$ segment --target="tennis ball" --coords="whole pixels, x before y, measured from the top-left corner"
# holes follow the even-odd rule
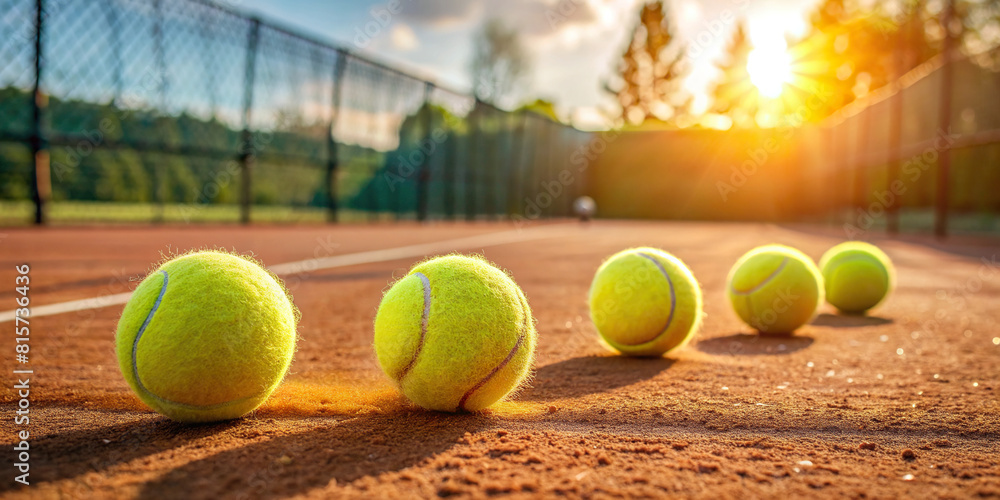
[[[762,333],[784,334],[789,333],[811,320],[822,300],[823,292],[820,273],[810,258],[798,250],[780,245],[766,245],[752,250],[741,257],[732,268],[727,279],[728,296],[735,311],[742,320]]]
[[[238,418],[257,408],[279,384],[289,368],[295,349],[298,312],[279,280],[252,260],[222,252],[207,251],[186,254],[164,263],[140,283],[126,304],[118,324],[115,342],[120,369],[131,388],[148,406],[174,420],[185,422],[205,422]]]
[[[701,290],[694,276],[684,263],[672,255],[659,249],[643,247],[624,250],[611,256],[598,269],[591,285],[589,299],[591,318],[601,336],[609,345],[623,354],[639,356],[659,356],[686,343],[698,328],[703,315]]]
[[[395,282],[385,294],[378,309],[374,325],[374,349],[381,369],[392,379],[407,398],[426,409],[454,412],[480,410],[507,396],[524,382],[532,367],[536,342],[534,319],[523,292],[507,274],[482,258],[462,255],[448,255],[430,259],[413,267],[407,275]]]
[[[842,312],[853,314],[861,314],[877,305],[886,297],[892,286],[894,271],[891,261],[887,255],[875,246],[864,242],[853,241],[839,244],[828,250],[821,258],[819,264],[824,280],[826,298],[828,302]]]

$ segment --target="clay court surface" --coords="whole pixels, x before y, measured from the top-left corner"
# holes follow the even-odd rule
[[[5,322],[2,344],[8,382],[0,394],[8,414],[0,425],[7,475],[0,489],[3,498],[87,498],[486,497],[794,497],[937,498],[1000,497],[1000,339],[1000,240],[955,238],[944,244],[915,237],[892,240],[872,237],[893,259],[898,269],[898,289],[871,317],[842,317],[825,304],[818,317],[792,337],[757,337],[737,319],[726,300],[725,279],[732,262],[753,246],[774,242],[796,246],[815,259],[845,236],[834,227],[599,221],[586,226],[566,221],[516,229],[512,224],[491,223],[375,226],[88,228],[8,229],[0,245],[0,298],[4,311],[14,309],[14,265],[30,262],[32,307],[125,292],[133,288],[162,254],[215,246],[257,255],[267,266],[426,243],[438,253],[451,251],[480,252],[510,272],[525,291],[538,322],[539,340],[534,380],[512,400],[475,415],[428,412],[407,404],[378,369],[370,344],[375,311],[383,291],[420,256],[322,269],[303,264],[285,278],[302,313],[298,351],[287,381],[264,406],[246,419],[210,425],[180,425],[148,410],[133,396],[120,373],[113,351],[114,330],[122,305],[34,318],[31,339],[31,486],[14,486],[13,452],[12,322]],[[637,244],[658,246],[685,260],[704,287],[707,317],[698,336],[685,348],[658,359],[624,359],[602,346],[588,317],[586,290],[603,257]],[[476,247],[479,235],[489,236],[504,243]]]

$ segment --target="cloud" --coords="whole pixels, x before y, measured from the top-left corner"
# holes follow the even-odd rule
[[[523,34],[530,37],[547,38],[569,28],[596,24],[600,18],[589,0],[560,0],[553,3],[548,3],[532,0],[512,0],[505,2],[501,0],[487,1],[487,13],[500,18],[519,28]]]
[[[450,0],[404,0],[402,6],[402,16],[413,23],[440,29],[473,22],[482,14],[483,0],[458,1]]]
[[[416,35],[410,26],[404,23],[398,23],[391,29],[390,37],[394,48],[401,51],[411,51],[419,46],[419,41]]]
[[[498,18],[517,28],[525,36],[535,38],[546,38],[555,35],[568,28],[597,23],[603,18],[598,11],[606,2],[602,0],[478,0],[463,1],[443,0],[423,0],[416,2],[410,1],[403,4],[402,16],[409,22],[439,29],[460,26],[467,27],[478,24],[489,18]]]

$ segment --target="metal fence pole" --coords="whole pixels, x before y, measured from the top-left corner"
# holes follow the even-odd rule
[[[820,181],[819,185],[824,187],[821,191],[825,194],[823,201],[824,208],[827,210],[826,218],[828,224],[834,223],[834,219],[830,217],[839,209],[839,201],[837,198],[836,182],[838,169],[837,152],[837,133],[836,126],[828,122],[827,126],[820,125],[824,131],[825,161],[821,165],[822,169],[819,176]]]
[[[854,204],[857,209],[865,210],[869,195],[870,158],[869,151],[869,138],[871,131],[871,125],[872,117],[871,108],[867,108],[861,111],[861,116],[858,117],[860,130],[856,138],[858,142],[857,147],[858,150],[855,155],[854,176]]]
[[[524,144],[526,113],[523,111],[512,113],[508,115],[508,122],[510,119],[517,120],[511,138],[510,169],[508,178],[507,207],[507,215],[511,217],[518,215],[522,215],[518,209],[518,205],[519,201],[518,197],[521,180],[519,176],[522,169]]]
[[[119,107],[122,103],[121,101],[124,90],[124,76],[125,70],[122,55],[121,29],[117,9],[108,2],[102,3],[110,32],[112,48],[115,60],[114,69],[114,86],[115,88],[113,104]]]
[[[531,190],[537,161],[539,132],[534,113],[527,111],[522,111],[525,115],[524,120],[525,126],[524,141],[524,150],[529,152],[524,157],[519,179],[518,194],[518,202],[520,215],[527,216],[528,200],[535,195]]]
[[[43,123],[48,100],[41,87],[41,82],[43,74],[42,60],[43,52],[43,38],[44,0],[36,0],[34,53],[34,73],[35,79],[33,89],[32,112],[32,125],[30,141],[33,160],[32,180],[33,190],[33,201],[35,206],[34,221],[35,225],[44,225],[47,221],[47,205],[51,192],[51,181],[48,145],[44,136]]]
[[[498,220],[505,220],[509,213],[508,201],[510,197],[511,180],[515,166],[512,154],[513,150],[513,138],[514,132],[511,120],[511,113],[503,113],[497,117],[498,127],[498,151],[503,151],[503,156],[498,155],[499,174],[495,181],[499,192],[495,202],[495,215]]]
[[[165,145],[167,136],[164,132],[166,125],[166,92],[167,78],[164,46],[163,27],[164,19],[162,5],[162,0],[154,0],[155,21],[153,26],[154,48],[154,54],[159,78],[157,88],[159,109],[154,118],[157,131],[157,135],[161,145]],[[154,191],[155,207],[153,217],[153,223],[160,223],[165,220],[167,191],[167,179],[170,163],[163,153],[154,153],[152,162],[154,170]]]
[[[478,180],[474,173],[478,165],[477,160],[480,145],[479,134],[480,136],[479,126],[480,116],[483,104],[477,97],[473,109],[468,117],[468,123],[467,140],[471,141],[471,147],[467,149],[468,153],[467,164],[467,172],[465,183],[466,220],[470,221],[475,219],[477,210],[476,198],[477,184]]]
[[[887,176],[887,188],[892,197],[886,208],[887,220],[887,234],[896,235],[899,231],[899,215],[901,200],[897,199],[902,194],[896,194],[893,185],[898,181],[902,160],[901,156],[902,140],[903,98],[902,90],[898,84],[898,74],[895,92],[891,99],[890,123],[888,151],[889,161]]]
[[[424,222],[428,217],[428,202],[429,190],[431,157],[436,151],[436,145],[430,151],[424,154],[422,164],[418,167],[417,178],[417,219]],[[431,108],[431,99],[434,88],[433,84],[429,82],[425,82],[424,98],[422,107],[424,131],[423,143],[418,145],[418,150],[433,141],[432,134],[433,114]]]
[[[544,215],[544,209],[539,205],[540,181],[540,175],[542,170],[546,164],[546,159],[545,155],[547,142],[545,122],[538,114],[532,113],[531,116],[534,123],[535,131],[533,135],[533,153],[531,157],[531,164],[526,175],[527,183],[525,206],[526,208],[533,207],[536,214],[536,218],[542,218]]]
[[[552,202],[550,208],[550,217],[560,217],[566,214],[563,209],[566,196],[566,191],[562,185],[558,181],[558,176],[564,156],[562,152],[562,148],[563,144],[561,127],[555,122],[550,121],[549,148],[549,163],[546,170],[543,188],[552,198]]]
[[[942,22],[945,29],[945,36],[942,57],[942,76],[939,110],[939,134],[950,134],[951,122],[953,66],[953,50],[954,42],[950,27],[955,12],[955,0],[948,0]],[[943,238],[947,236],[949,193],[949,178],[951,158],[949,145],[945,145],[939,155],[937,183],[937,194],[934,223],[934,233],[936,237]]]
[[[327,158],[325,184],[326,191],[327,221],[333,223],[338,222],[337,181],[336,177],[339,159],[338,154],[338,147],[335,136],[340,111],[341,101],[343,76],[348,55],[343,51],[337,50],[337,61],[334,67],[331,101],[331,116],[329,128],[327,135]]]
[[[572,176],[572,174],[569,167],[573,144],[569,130],[564,126],[560,125],[558,132],[560,148],[560,161],[555,180],[562,186],[563,194],[563,201],[561,208],[563,216],[573,216],[572,206],[574,201],[578,194],[579,181],[573,177],[572,182],[563,184],[564,172]]]
[[[255,153],[251,129],[252,125],[253,93],[256,69],[256,58],[258,50],[260,24],[260,19],[254,17],[248,35],[248,45],[245,72],[242,142],[240,154],[240,223],[249,225],[251,218],[252,186],[251,179],[252,169],[255,159]]]
[[[499,174],[499,163],[497,159],[497,148],[500,135],[500,130],[496,118],[497,109],[491,105],[489,109],[486,131],[480,126],[480,137],[482,138],[480,148],[485,155],[481,163],[485,167],[484,178],[485,183],[484,212],[486,220],[491,220],[496,216],[497,181]]]
[[[918,62],[916,57],[907,57],[910,49],[909,45],[917,38],[914,34],[914,28],[910,27],[903,32],[896,32],[894,91],[890,105],[889,158],[887,177],[887,185],[889,192],[894,194],[887,208],[887,234],[896,235],[899,231],[899,215],[902,204],[902,193],[896,194],[892,186],[898,181],[903,159],[901,158],[903,142],[902,127],[904,112],[904,92],[900,80],[907,71],[907,64],[915,66]],[[907,11],[905,15],[912,16],[919,15],[916,11]],[[910,24],[915,25],[911,19]]]
[[[853,172],[851,159],[852,125],[846,118],[836,125],[841,131],[839,134],[840,147],[839,162],[839,173],[842,190],[844,194],[839,197],[838,204],[840,212],[840,217],[843,223],[850,222],[854,214],[853,207],[852,178]]]
[[[447,148],[445,153],[446,157],[442,171],[443,193],[444,217],[449,220],[454,220],[456,215],[456,206],[457,174],[458,155],[459,151],[458,144],[459,137],[456,130],[448,130],[446,137]]]
[[[547,118],[542,119],[545,129],[545,161],[540,172],[540,177],[536,182],[538,192],[547,194],[550,200],[547,207],[543,209],[544,217],[551,218],[557,215],[555,206],[556,200],[548,190],[546,185],[547,179],[552,178],[552,173],[555,155],[554,144],[554,124]]]

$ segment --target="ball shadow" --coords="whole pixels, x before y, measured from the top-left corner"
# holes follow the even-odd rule
[[[189,462],[143,485],[138,498],[253,498],[272,499],[292,497],[334,482],[350,482],[366,476],[373,477],[383,473],[402,470],[458,445],[465,432],[475,433],[491,424],[490,416],[480,414],[447,414],[424,411],[407,412],[365,416],[337,421],[330,420],[291,434],[275,436]]]
[[[539,401],[577,397],[589,394],[604,392],[652,378],[671,367],[675,361],[671,359],[660,357],[650,357],[644,358],[615,355],[589,356],[573,358],[543,366],[537,369],[532,385],[518,396],[518,400]]]
[[[877,326],[894,323],[892,319],[873,316],[860,315],[832,314],[824,313],[817,316],[811,323],[812,325],[837,328],[859,328],[873,326]]]
[[[738,333],[731,335],[706,339],[697,343],[696,348],[701,351],[709,354],[718,355],[785,355],[802,350],[810,346],[815,341],[811,337],[800,335],[769,335],[747,334]]]
[[[101,427],[48,434],[33,439],[31,446],[32,481],[51,482],[78,477],[89,472],[102,471],[120,464],[182,446],[192,441],[228,431],[241,425],[241,420],[236,420],[212,424],[190,425],[177,423],[162,417],[155,417],[142,421],[131,420]],[[0,485],[0,492],[12,489],[16,484],[11,480]]]

